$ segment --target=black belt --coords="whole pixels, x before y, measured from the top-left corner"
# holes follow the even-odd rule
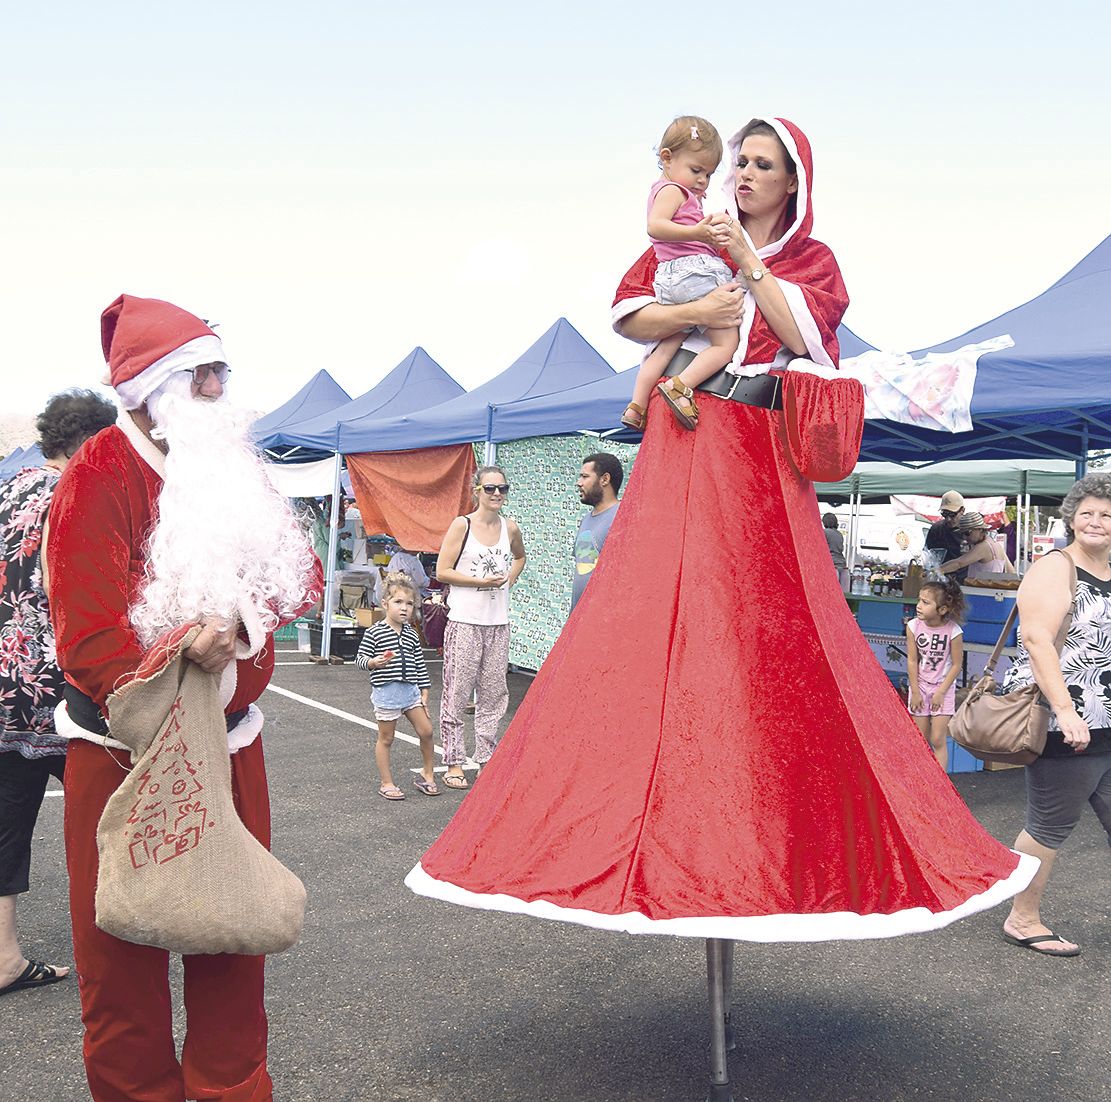
[[[109,729],[100,710],[92,699],[68,682],[64,686],[63,694],[69,716],[82,729],[100,735],[109,735]],[[226,727],[229,732],[246,717],[249,709],[244,708],[225,714]]]
[[[783,408],[782,395],[782,381],[779,376],[766,374],[750,377],[737,376],[723,369],[694,389],[726,399],[770,410],[779,410]],[[666,376],[677,376],[694,360],[696,353],[681,347],[662,373]]]

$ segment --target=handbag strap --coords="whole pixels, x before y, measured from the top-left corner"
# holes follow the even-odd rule
[[[1075,563],[1067,553],[1060,549],[1054,549],[1053,553],[1063,554],[1069,563],[1071,600],[1067,611],[1058,630],[1054,644],[1056,650],[1059,654],[1072,623],[1076,600],[1077,573]],[[984,674],[988,676],[992,675],[1004,648],[1005,642],[1018,616],[1017,597],[1003,626],[1002,631],[985,667]]]
[[[452,568],[454,570],[458,565],[470,533],[471,525],[471,521],[469,515],[465,515],[464,518],[466,526],[464,536],[460,545],[460,549]]]

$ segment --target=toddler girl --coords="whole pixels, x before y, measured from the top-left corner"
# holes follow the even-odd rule
[[[723,154],[719,133],[706,119],[682,115],[667,128],[659,144],[659,160],[662,173],[650,190],[648,202],[648,230],[658,262],[654,287],[658,303],[679,304],[697,300],[723,284],[740,282],[718,253],[728,240],[728,231],[720,216],[703,215],[702,198]],[[706,330],[710,344],[678,375],[659,384],[658,389],[683,427],[696,428],[697,416],[692,390],[731,362],[739,343],[737,328]],[[641,363],[632,398],[621,420],[628,428],[643,431],[650,391],[682,344],[684,332],[661,341]]]
[[[396,572],[387,575],[383,583],[382,607],[386,617],[365,631],[356,656],[357,667],[371,671],[372,702],[378,727],[375,756],[381,782],[378,794],[389,800],[403,800],[406,796],[394,783],[390,769],[390,752],[398,719],[403,715],[409,720],[419,739],[424,768],[414,782],[418,790],[429,796],[439,795],[440,791],[435,782],[432,729],[427,707],[430,681],[418,635],[411,625],[418,599],[416,585],[407,574]]]
[[[962,630],[958,622],[963,616],[964,596],[954,579],[942,582],[930,581],[922,585],[916,608],[916,616],[906,624],[909,691],[909,709],[919,729],[927,739],[941,767],[948,770],[947,728],[955,709],[954,683],[960,669],[963,655]]]

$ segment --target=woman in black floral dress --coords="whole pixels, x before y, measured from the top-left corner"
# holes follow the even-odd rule
[[[43,528],[58,476],[84,440],[116,420],[116,406],[92,392],[75,390],[53,396],[36,422],[45,464],[23,469],[0,487],[0,995],[62,980],[70,969],[25,959],[16,936],[16,902],[18,894],[28,891],[31,838],[49,777],[63,778],[66,743],[54,735],[53,709],[61,694],[62,676],[55,663],[54,638],[42,583],[40,560]]]

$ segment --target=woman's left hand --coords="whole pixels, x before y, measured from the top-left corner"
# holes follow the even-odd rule
[[[1080,752],[1086,749],[1090,742],[1090,733],[1086,723],[1073,707],[1060,710],[1055,714],[1065,743],[1076,752]]]

